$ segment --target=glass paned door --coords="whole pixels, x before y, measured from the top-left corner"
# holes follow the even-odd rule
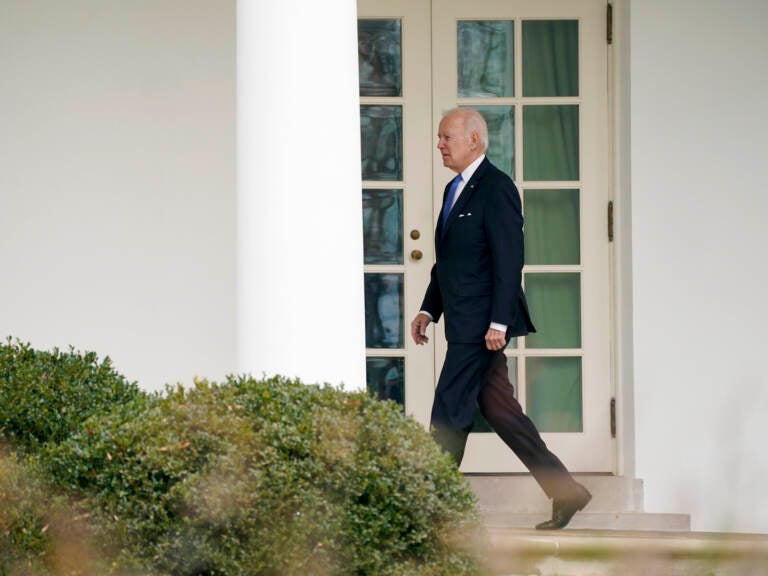
[[[431,177],[431,127],[429,114],[430,100],[430,2],[426,0],[359,0],[358,5],[358,52],[360,87],[361,157],[364,258],[364,276],[367,385],[369,392],[378,399],[395,401],[426,426],[429,421],[432,386],[434,379],[434,344],[417,348],[410,339],[409,325],[421,302],[433,260]]]
[[[433,127],[437,126],[442,113],[459,105],[477,108],[489,124],[489,160],[516,180],[522,198],[525,221],[525,251],[524,286],[537,333],[513,340],[505,351],[519,402],[544,436],[546,442],[574,471],[613,471],[613,443],[610,435],[609,278],[609,252],[603,217],[608,198],[607,165],[607,53],[604,41],[604,2],[597,0],[443,0],[433,6]],[[497,436],[486,432],[487,424],[477,418],[476,431],[470,437],[462,469],[479,472],[526,471]],[[438,212],[443,186],[452,176],[434,156],[433,211]],[[439,342],[435,364],[440,367],[446,343]]]
[[[362,178],[366,181],[403,181],[402,105],[362,105],[360,118],[361,126]]]
[[[403,264],[403,189],[363,189],[362,197],[363,205],[363,224],[364,258],[365,264]]]
[[[398,18],[367,18],[358,20],[358,52],[360,96],[389,96],[396,97],[402,95],[402,21]]]
[[[489,135],[489,148],[487,154],[490,161],[508,174],[514,179],[515,169],[515,108],[511,106],[479,106],[475,106],[487,123]]]
[[[462,20],[457,23],[458,33],[458,50],[462,57],[458,63],[458,92],[460,97],[510,96],[514,95],[514,28],[512,22],[500,20]]]

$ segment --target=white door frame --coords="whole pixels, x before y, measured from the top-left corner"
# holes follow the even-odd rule
[[[437,125],[443,112],[458,105],[516,105],[519,113],[525,104],[574,103],[580,106],[580,173],[578,186],[581,190],[581,264],[577,266],[546,267],[526,266],[525,272],[578,272],[581,280],[582,346],[574,350],[512,350],[509,356],[576,356],[582,358],[583,431],[576,433],[543,433],[542,437],[570,469],[585,472],[611,472],[615,470],[615,448],[610,429],[610,400],[613,396],[610,351],[611,325],[609,313],[610,297],[609,247],[605,224],[609,182],[606,166],[609,162],[608,150],[607,51],[604,43],[605,19],[604,4],[599,0],[550,0],[546,2],[531,0],[476,0],[469,4],[462,0],[439,0],[439,10],[433,10],[433,122]],[[548,100],[540,98],[529,100],[521,96],[522,35],[519,24],[523,19],[575,18],[579,21],[580,87],[578,96]],[[516,95],[508,98],[457,98],[456,21],[512,19],[516,20],[515,51]],[[461,469],[466,472],[526,472],[524,467],[495,433],[470,435]],[[522,195],[523,188],[573,188],[573,183],[545,182],[526,183],[522,181],[522,116],[516,114],[516,179]],[[439,212],[444,183],[452,177],[434,154],[434,214]],[[525,368],[522,362],[519,366],[517,391],[521,404],[526,405]],[[445,342],[438,340],[436,364],[444,357]]]
[[[426,346],[417,346],[410,337],[410,321],[418,311],[428,283],[430,269],[434,260],[434,247],[431,225],[433,216],[431,199],[432,167],[431,147],[424,144],[433,140],[429,110],[431,109],[430,62],[430,5],[428,0],[358,0],[358,19],[397,19],[401,20],[402,93],[400,97],[361,96],[361,105],[402,105],[403,178],[402,182],[364,181],[363,188],[384,189],[403,187],[403,265],[365,265],[365,272],[405,273],[403,314],[404,318],[404,349],[366,349],[367,357],[405,357],[405,411],[423,425],[428,427],[435,376],[433,371],[434,339]]]
[[[610,192],[613,203],[614,239],[611,245],[611,281],[612,345],[613,376],[615,388],[616,475],[635,477],[634,365],[633,360],[632,239],[631,234],[630,99],[630,0],[608,0],[612,10],[612,41],[608,48],[609,61],[608,78],[610,143],[611,147],[609,152],[611,175]]]
[[[609,148],[605,155],[608,184],[608,198],[614,202],[614,240],[610,247],[610,313],[611,339],[610,357],[612,380],[612,396],[616,399],[615,437],[610,470],[601,470],[629,476],[634,475],[634,423],[632,345],[632,300],[629,169],[629,0],[608,0],[614,7],[613,43],[608,50],[608,112]],[[410,251],[418,246],[424,254],[425,270],[421,278],[406,280],[406,291],[412,293],[410,300],[418,306],[428,275],[428,270],[433,254],[431,242],[413,242],[409,235],[410,230],[419,229],[423,238],[431,239],[428,225],[415,225],[416,214],[407,210],[404,217],[405,255],[407,260]],[[399,17],[419,3],[406,0],[379,1],[373,0],[358,0],[359,7],[367,2],[369,9],[359,8],[359,17]],[[432,126],[421,125],[412,142],[424,137],[428,153],[433,153],[434,130]],[[434,358],[435,381],[442,365],[444,349],[437,348]],[[429,418],[428,407],[417,411],[409,410],[422,424],[428,424]],[[415,56],[407,47],[407,37],[404,30],[403,48],[404,64]],[[432,122],[436,123],[441,111],[429,102],[422,110],[431,110]],[[443,180],[437,175],[434,182],[436,203],[442,190]],[[409,137],[404,134],[406,171],[413,152],[407,150]],[[420,397],[426,388],[431,396],[432,390],[428,384],[419,382]],[[413,380],[406,401],[413,405]],[[405,311],[407,324],[415,310],[411,308]],[[419,349],[412,352],[422,358],[428,350]],[[435,332],[433,340],[440,340],[441,323]],[[433,0],[438,11],[445,0]],[[432,204],[430,218],[434,218],[435,210],[440,208]],[[429,59],[428,49],[418,57]],[[404,91],[408,84],[404,72]],[[547,5],[559,4],[558,0],[554,0]],[[438,164],[435,174],[443,170]],[[408,123],[404,121],[404,129],[408,130]]]

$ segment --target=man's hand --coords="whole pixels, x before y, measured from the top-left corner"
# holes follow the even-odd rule
[[[505,332],[489,328],[485,336],[485,341],[487,349],[494,351],[503,349],[506,345]]]
[[[431,321],[427,315],[422,313],[418,313],[411,323],[411,335],[414,341],[418,345],[422,345],[428,342],[429,340],[425,333],[427,327]]]

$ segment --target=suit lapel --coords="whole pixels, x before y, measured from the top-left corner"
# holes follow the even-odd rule
[[[461,213],[463,213],[464,207],[469,203],[485,173],[489,161],[486,157],[481,163],[463,189],[452,209],[448,217],[444,230],[438,230],[441,238],[456,221]],[[444,192],[444,200],[446,193]],[[447,192],[448,187],[445,188]]]

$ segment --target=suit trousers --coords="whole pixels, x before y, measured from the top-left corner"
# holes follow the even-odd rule
[[[512,450],[529,470],[549,498],[565,499],[581,495],[580,488],[561,461],[549,450],[532,421],[524,413],[514,394],[514,388],[509,379],[506,357],[502,351],[490,351],[482,344],[449,345],[442,373],[439,380],[432,412],[431,426],[433,438],[460,466],[468,436],[473,426],[475,402],[479,407],[482,415],[496,433]]]

